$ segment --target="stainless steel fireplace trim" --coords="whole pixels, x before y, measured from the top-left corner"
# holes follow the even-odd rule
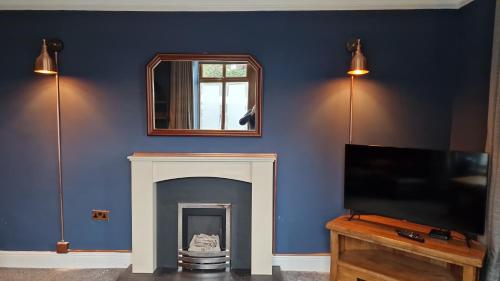
[[[228,263],[207,264],[200,264],[184,263],[182,267],[187,269],[196,270],[227,270],[228,266]]]
[[[184,250],[179,250],[179,255],[191,257],[204,258],[224,257],[229,256],[229,251],[211,252],[196,252]]]
[[[183,252],[182,241],[182,218],[183,212],[182,212],[184,208],[212,208],[225,209],[226,225],[225,242],[225,246],[226,252],[230,253],[231,237],[230,238],[231,230],[230,232],[231,224],[231,203],[178,203],[178,250]]]
[[[182,256],[180,259],[180,261],[188,263],[208,264],[213,263],[223,263],[228,262],[230,261],[230,257],[226,256],[222,257],[203,258],[199,258],[186,256]]]

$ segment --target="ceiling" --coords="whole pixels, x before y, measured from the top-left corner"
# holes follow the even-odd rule
[[[0,10],[82,10],[105,11],[277,11],[310,10],[383,10],[406,9],[458,9],[474,0],[0,0]]]

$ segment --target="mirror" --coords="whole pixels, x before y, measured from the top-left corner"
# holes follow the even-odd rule
[[[262,68],[251,55],[214,55],[192,54],[158,54],[147,64],[147,103],[148,135],[187,135],[210,136],[261,136]]]

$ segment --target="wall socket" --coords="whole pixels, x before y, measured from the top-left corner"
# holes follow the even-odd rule
[[[109,221],[109,210],[92,210],[91,215],[92,219],[96,221]]]

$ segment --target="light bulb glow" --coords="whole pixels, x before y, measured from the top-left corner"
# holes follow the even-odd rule
[[[43,74],[54,75],[58,73],[56,71],[44,70],[34,70],[35,73]]]
[[[369,72],[369,70],[363,69],[356,69],[348,71],[348,74],[351,75],[356,75],[356,76],[368,74]]]

